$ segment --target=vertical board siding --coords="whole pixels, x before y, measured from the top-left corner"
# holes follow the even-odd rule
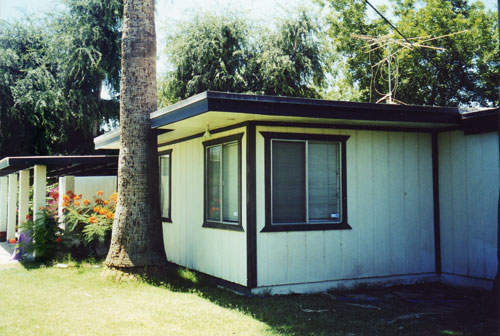
[[[430,134],[371,131],[284,128],[257,126],[257,248],[258,286],[267,286],[322,281],[434,272],[432,149]],[[346,143],[347,157],[347,172],[348,222],[352,230],[309,231],[301,232],[259,232],[264,228],[265,220],[264,149],[264,140],[259,132],[294,132],[350,135]]]
[[[209,139],[198,138],[175,144],[168,148],[172,150],[172,223],[163,223],[163,230],[166,254],[169,261],[198,271],[242,285],[246,285],[247,280],[246,267],[246,233],[226,230],[203,227],[204,212],[204,149],[203,142]],[[242,187],[241,191],[242,207],[241,215],[243,228],[246,230],[246,167],[243,160],[241,174]],[[212,135],[210,140],[245,132],[244,128],[237,129]],[[241,142],[242,160],[246,158],[246,136],[244,135]]]
[[[497,207],[499,179],[498,133],[490,133],[465,136],[461,131],[445,132],[439,135],[439,174],[442,266],[442,272],[476,278],[489,279],[494,279],[497,269]]]
[[[392,231],[390,226],[389,215],[391,206],[390,199],[390,194],[386,191],[387,182],[390,178],[389,173],[389,138],[387,133],[379,132],[374,132],[372,140],[373,152],[372,150],[373,170],[373,175],[380,177],[373,180],[373,199],[377,201],[376,205],[373,210],[373,222],[377,223],[377,227],[373,226],[373,243],[376,249],[374,254],[381,250],[383,255],[391,255],[391,239]],[[391,269],[391,258],[379,258],[377,257],[374,264],[375,270]]]
[[[432,140],[431,136],[419,134],[418,156],[419,172],[419,209],[434,209],[433,188],[433,184],[426,183],[426,181],[433,181],[433,163],[432,154],[429,156],[428,147],[432,148]],[[434,211],[429,212],[425,211],[418,215],[418,226],[416,229],[416,235],[419,239],[420,269],[435,269],[436,265],[435,253],[434,226],[427,225],[427,223],[434,223]]]
[[[97,196],[97,191],[103,191],[102,199],[108,199],[113,193],[117,191],[117,176],[86,176],[84,177],[75,177],[74,184],[74,190],[72,190],[76,195],[82,194],[82,199],[89,199],[92,203]]]

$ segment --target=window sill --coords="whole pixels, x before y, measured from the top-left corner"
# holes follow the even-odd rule
[[[202,226],[204,228],[210,228],[226,230],[232,231],[243,232],[245,231],[240,223],[236,224],[228,224],[224,223],[216,222],[205,221]]]
[[[166,223],[171,224],[173,223],[171,218],[168,218],[162,217],[161,220],[162,223]]]
[[[325,230],[323,231],[330,230],[349,230],[353,228],[347,223],[334,223],[336,224],[328,223],[322,223],[324,224],[317,223],[312,224],[295,224],[273,225],[266,225],[260,232],[277,232],[300,231],[316,231]]]

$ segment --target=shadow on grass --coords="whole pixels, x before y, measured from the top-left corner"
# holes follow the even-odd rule
[[[152,285],[165,288],[175,292],[192,293],[204,298],[224,308],[241,311],[266,324],[276,333],[291,335],[391,335],[395,334],[416,335],[466,335],[470,334],[497,335],[498,325],[494,318],[494,303],[489,300],[489,292],[453,288],[438,284],[425,284],[412,286],[359,288],[353,291],[342,291],[305,295],[294,294],[275,296],[244,296],[216,286],[205,276],[187,269],[170,265],[166,268],[149,270],[141,275],[142,279]]]
[[[132,277],[153,286],[175,292],[197,295],[221,307],[242,312],[267,325],[275,334],[298,335],[463,335],[497,335],[498,325],[494,318],[494,306],[489,292],[453,288],[438,284],[426,284],[388,288],[380,287],[361,287],[351,291],[333,291],[326,293],[303,295],[296,294],[277,296],[244,296],[214,285],[209,278],[202,274],[180,267],[169,265],[163,268],[150,268],[146,270],[131,270]],[[72,267],[85,269],[91,267],[95,260],[65,261]],[[29,271],[56,264],[45,265],[39,262],[22,261],[22,266]]]

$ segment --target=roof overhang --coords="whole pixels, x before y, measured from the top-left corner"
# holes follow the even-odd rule
[[[500,124],[499,120],[500,114],[500,108],[491,108],[487,109],[478,110],[470,112],[462,113],[463,125],[464,133],[469,135],[470,134],[475,134],[489,132],[499,131]]]
[[[289,123],[314,124],[325,125],[325,127],[384,127],[404,130],[409,129],[420,129],[424,130],[461,127],[461,116],[458,108],[360,103],[313,99],[226,93],[207,91],[184,100],[151,114],[152,127],[158,130],[158,141],[159,145],[205,132],[207,128],[211,130],[218,129],[250,121],[269,123]],[[94,139],[97,149],[119,149],[119,130],[114,130]]]
[[[95,156],[36,156],[14,157],[6,157],[0,160],[0,177],[23,170],[32,168],[37,165],[45,165],[47,168],[47,179],[54,179],[60,176],[65,176],[69,175],[78,176],[110,176],[117,175],[118,156],[102,155]]]

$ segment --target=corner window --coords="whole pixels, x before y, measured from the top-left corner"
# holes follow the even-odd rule
[[[345,146],[348,136],[279,133],[261,132],[265,139],[266,189],[266,225],[263,231],[287,231],[349,229],[347,222]]]
[[[171,167],[172,149],[164,152],[160,153],[159,159],[160,177],[160,195],[161,217],[163,222],[172,222],[171,217]]]
[[[205,184],[204,198],[205,206],[205,216],[204,227],[208,227],[233,230],[242,231],[241,222],[241,142],[242,134],[217,139],[204,142],[205,170],[204,168]]]

